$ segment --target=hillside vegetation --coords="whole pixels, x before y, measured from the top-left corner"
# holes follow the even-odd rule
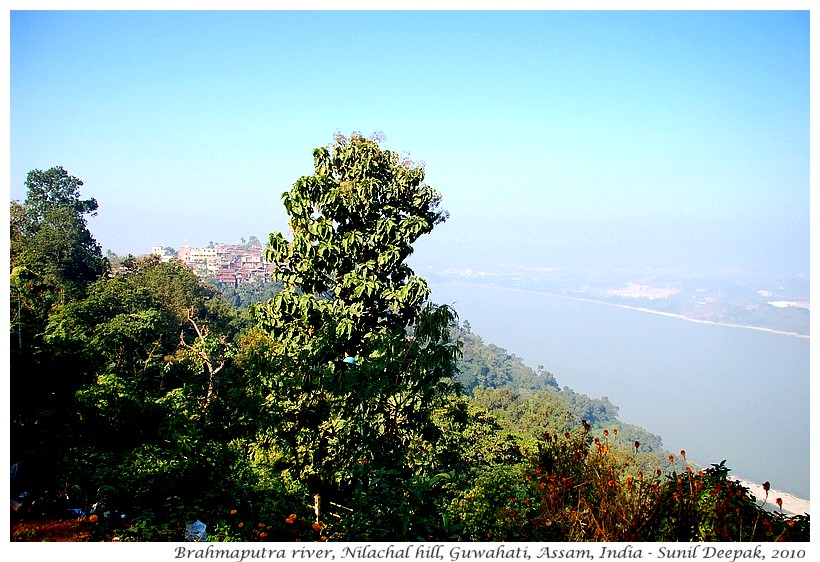
[[[179,261],[126,257],[113,266],[87,228],[86,216],[97,211],[97,201],[80,199],[81,182],[61,168],[29,173],[27,201],[11,203],[11,276],[10,311],[12,506],[15,520],[81,517],[88,540],[180,541],[203,525],[209,541],[460,541],[730,541],[809,540],[809,516],[784,516],[774,497],[762,508],[721,462],[703,471],[687,463],[685,451],[667,453],[657,435],[617,421],[617,408],[605,398],[594,399],[559,386],[554,376],[541,368],[534,371],[503,349],[483,342],[451,308],[430,302],[428,286],[405,264],[416,240],[447,218],[439,193],[425,183],[423,168],[356,134],[314,151],[315,174],[298,179],[282,201],[291,218],[289,234],[271,233],[265,259],[277,265],[276,285],[242,292],[206,285]]]

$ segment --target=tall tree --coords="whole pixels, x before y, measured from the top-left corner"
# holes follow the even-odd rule
[[[27,174],[26,184],[27,192],[26,207],[33,224],[38,225],[44,221],[49,210],[58,207],[68,207],[77,215],[96,214],[98,204],[95,198],[85,199],[80,199],[80,189],[83,185],[82,180],[70,175],[62,166],[56,166],[45,171],[34,169]]]
[[[449,328],[456,314],[448,307],[429,304],[429,286],[405,263],[415,241],[447,218],[438,192],[424,182],[424,168],[390,150],[383,150],[377,141],[355,134],[348,138],[337,134],[332,145],[314,150],[314,175],[301,177],[281,199],[290,217],[291,240],[279,232],[271,233],[265,258],[278,266],[276,276],[284,288],[265,304],[252,309],[259,326],[268,334],[268,343],[257,349],[268,365],[265,380],[269,394],[268,430],[276,442],[290,454],[301,478],[317,493],[335,496],[343,489],[362,484],[362,470],[370,474],[389,468],[405,476],[424,471],[437,435],[431,416],[437,400],[449,390],[460,346],[450,339]]]
[[[84,375],[74,368],[74,362],[64,360],[44,338],[51,314],[57,305],[66,304],[83,294],[86,287],[105,271],[106,265],[100,248],[87,228],[86,215],[95,213],[98,207],[95,199],[81,199],[79,192],[82,182],[69,174],[60,166],[45,171],[33,170],[26,176],[27,197],[24,203],[11,202],[10,249],[11,310],[15,311],[10,332],[10,371],[12,436],[12,451],[19,456],[44,469],[54,466],[66,444],[67,429],[70,424],[73,396]]]
[[[77,295],[89,283],[101,275],[107,267],[101,248],[88,229],[86,215],[95,215],[98,208],[96,198],[81,199],[79,191],[84,182],[69,174],[61,167],[54,167],[46,171],[34,170],[28,173],[26,181],[27,197],[23,205],[13,202],[11,211],[12,221],[11,252],[12,266],[24,266],[36,273],[47,292],[62,291]]]

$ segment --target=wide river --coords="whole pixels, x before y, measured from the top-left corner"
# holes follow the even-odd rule
[[[619,408],[619,420],[641,426],[663,438],[665,448],[673,452],[686,449],[687,458],[704,466],[724,460],[734,476],[758,483],[770,480],[772,487],[808,499],[810,488],[810,446],[809,339],[748,329],[691,322],[683,319],[526,291],[466,283],[431,281],[432,301],[453,306],[458,313],[486,343],[493,343],[522,358],[531,367],[541,365],[556,377],[558,384],[593,397],[605,396]]]

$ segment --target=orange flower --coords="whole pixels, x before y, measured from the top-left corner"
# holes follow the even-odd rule
[[[265,532],[262,532],[259,534],[260,538],[265,538],[269,535]]]
[[[236,509],[232,509],[230,512],[230,515],[235,515],[237,514],[237,510]]]
[[[603,435],[606,437],[608,437],[609,433],[610,432],[606,429],[603,430]]]
[[[318,522],[315,522],[312,526],[313,530],[318,532],[319,531],[320,531],[322,527],[321,526]]]
[[[97,516],[99,515],[93,514],[89,516],[89,521],[93,523],[98,521],[99,517]]]
[[[674,459],[674,455],[670,454],[668,458],[668,459],[670,463],[674,463],[675,457]]]
[[[686,456],[686,452],[685,450],[681,450],[680,453],[681,455],[685,460]]]
[[[637,452],[640,446],[640,442],[636,440],[633,445]]]
[[[244,527],[244,522],[240,522],[238,525],[239,529],[240,528]]]
[[[778,506],[782,509],[782,505],[783,503],[782,498],[778,497],[775,501]]]

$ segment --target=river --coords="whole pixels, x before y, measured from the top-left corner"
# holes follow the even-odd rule
[[[637,310],[519,290],[467,283],[431,281],[433,301],[451,305],[487,343],[493,343],[522,358],[531,367],[541,365],[556,377],[558,384],[593,397],[607,396],[619,409],[619,420],[641,426],[662,437],[666,449],[675,452],[685,448],[688,459],[705,466],[724,460],[734,476],[758,483],[770,480],[772,487],[808,499],[810,490],[810,446],[809,339],[736,327],[698,323]]]

